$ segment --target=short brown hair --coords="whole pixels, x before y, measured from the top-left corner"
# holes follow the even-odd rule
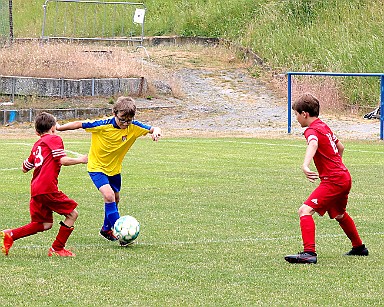
[[[38,114],[35,119],[35,128],[36,132],[40,135],[45,133],[49,131],[52,127],[56,125],[56,121],[55,117],[51,114],[46,112],[41,112],[43,113]]]
[[[292,108],[295,111],[299,113],[306,112],[308,112],[311,117],[318,117],[319,115],[320,109],[320,105],[319,101],[316,97],[309,93],[306,93],[301,96],[293,103]]]
[[[123,117],[134,117],[136,112],[136,105],[134,99],[130,97],[120,96],[117,100],[115,104],[112,109],[114,114],[117,115],[118,112],[121,112]]]

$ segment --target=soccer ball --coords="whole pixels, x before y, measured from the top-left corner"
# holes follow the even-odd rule
[[[122,216],[116,221],[112,230],[114,235],[120,242],[122,244],[126,245],[133,242],[138,236],[140,231],[140,223],[134,217],[127,215],[126,216]]]

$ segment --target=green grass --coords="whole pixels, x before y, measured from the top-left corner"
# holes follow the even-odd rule
[[[350,243],[334,220],[316,217],[319,260],[318,265],[289,265],[282,256],[302,250],[296,210],[315,187],[305,179],[300,169],[305,149],[305,140],[173,138],[154,143],[148,138],[141,138],[124,159],[120,213],[134,215],[141,223],[141,231],[137,245],[124,249],[99,237],[98,232],[102,222],[103,206],[99,193],[93,186],[84,165],[63,167],[59,180],[60,188],[79,203],[79,220],[67,245],[78,254],[74,259],[48,258],[46,253],[58,230],[59,216],[55,216],[55,224],[52,230],[16,241],[8,257],[0,257],[0,297],[2,306],[248,306],[353,306],[365,305],[379,306],[384,304],[382,293],[384,254],[382,223],[383,209],[383,177],[384,153],[381,142],[345,141],[346,149],[344,158],[353,176],[354,183],[350,198],[349,211],[371,253],[367,258],[345,258],[342,254],[350,249]],[[0,141],[0,211],[0,228],[17,227],[29,222],[28,204],[30,174],[25,175],[18,169],[35,139]],[[86,154],[90,138],[71,139],[70,134],[62,133],[67,149]]]

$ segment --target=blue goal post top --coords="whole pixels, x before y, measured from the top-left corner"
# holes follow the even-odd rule
[[[304,75],[331,76],[352,76],[371,77],[379,77],[384,76],[384,73],[350,73],[330,72],[287,72],[284,74],[289,75]]]

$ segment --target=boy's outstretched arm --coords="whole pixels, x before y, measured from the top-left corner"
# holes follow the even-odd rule
[[[81,155],[81,156],[74,158],[66,156],[61,158],[60,161],[61,164],[65,166],[67,166],[79,164],[86,164],[88,161],[88,156],[86,155]]]
[[[309,166],[317,150],[318,146],[318,142],[315,140],[311,140],[308,145],[306,151],[305,157],[303,162],[302,169],[305,175],[310,182],[313,182],[319,178],[318,173],[315,172],[310,170]]]
[[[161,132],[162,133],[160,128],[158,127],[151,127],[150,131],[152,139],[154,140],[152,141],[158,141],[161,136]]]
[[[57,123],[56,126],[56,130],[60,131],[73,130],[77,129],[82,128],[82,122],[80,121],[73,121],[75,122],[71,122],[61,125]]]

